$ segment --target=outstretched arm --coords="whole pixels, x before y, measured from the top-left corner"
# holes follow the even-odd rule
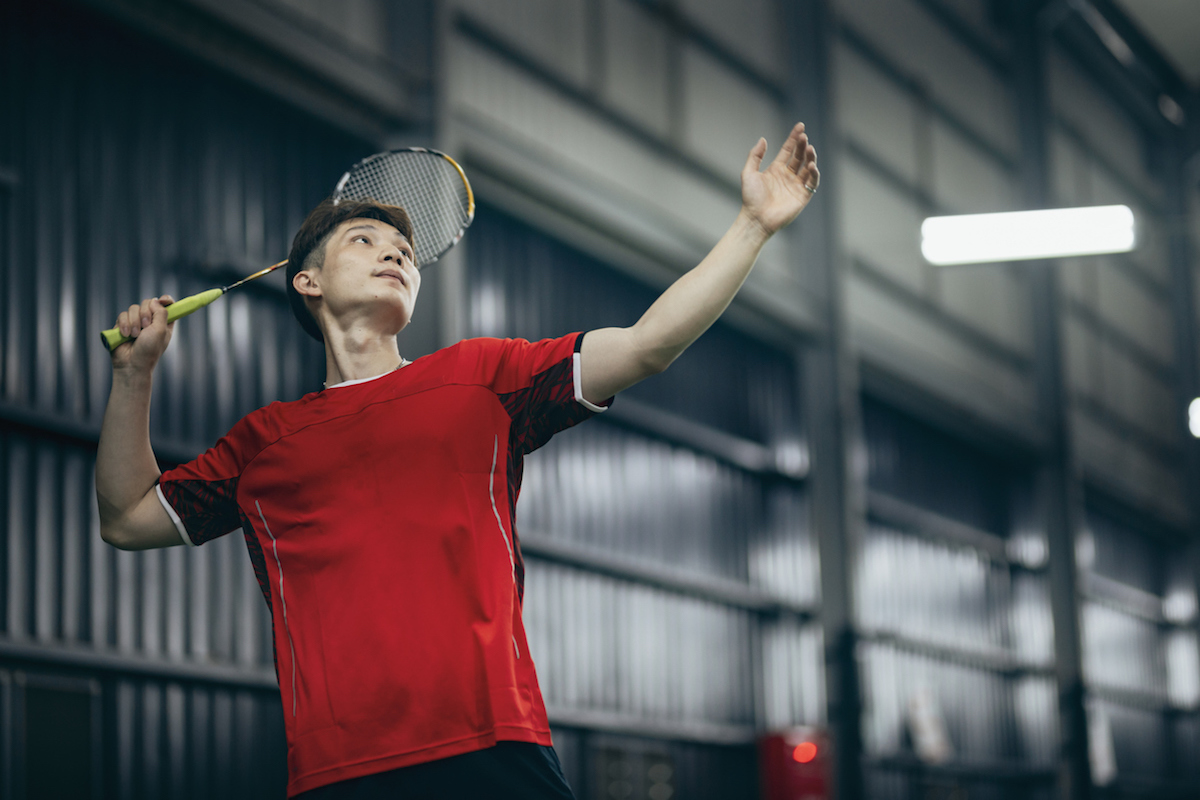
[[[743,206],[732,225],[702,262],[671,285],[634,325],[628,328],[605,328],[587,332],[581,348],[582,393],[587,401],[600,402],[652,375],[664,370],[724,312],[749,274],[763,245],[773,234],[796,218],[812,198],[820,181],[815,150],[809,143],[803,124],[798,122],[775,158],[765,170],[759,171],[768,144],[761,138],[750,153],[741,175]]]

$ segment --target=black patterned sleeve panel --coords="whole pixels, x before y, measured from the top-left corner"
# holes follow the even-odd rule
[[[499,396],[512,421],[510,432],[510,455],[523,456],[541,447],[556,433],[573,426],[604,410],[608,406],[595,406],[581,402],[581,393],[577,384],[580,379],[578,364],[580,349],[584,334],[576,334],[573,352],[532,377],[528,386]]]
[[[161,501],[186,543],[199,545],[243,527],[237,500],[239,479],[245,465],[270,442],[278,438],[278,426],[272,424],[268,409],[261,409],[245,416],[210,448],[193,460],[167,471],[159,478],[158,491]]]
[[[194,545],[199,545],[229,533],[242,527],[242,517],[236,501],[238,476],[227,479],[208,481],[198,479],[161,481],[158,488],[163,499],[178,518],[177,525],[181,524],[186,529],[186,538]]]

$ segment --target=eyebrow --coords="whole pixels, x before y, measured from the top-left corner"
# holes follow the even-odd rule
[[[360,224],[347,229],[346,233],[358,230],[371,230],[371,231],[383,233],[382,229],[375,225],[367,223]],[[398,229],[395,234],[398,239],[408,246],[409,250],[412,250],[412,245],[408,240]]]

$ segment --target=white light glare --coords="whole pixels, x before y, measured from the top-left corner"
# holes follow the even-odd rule
[[[1200,438],[1200,398],[1195,398],[1189,405],[1188,413],[1189,417],[1189,429],[1193,437]]]
[[[929,262],[936,265],[983,263],[1127,252],[1135,247],[1134,215],[1126,205],[966,215],[928,218],[922,224],[922,253]]]

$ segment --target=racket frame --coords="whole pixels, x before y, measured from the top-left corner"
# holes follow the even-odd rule
[[[393,149],[372,154],[361,159],[343,174],[335,186],[333,197],[334,205],[338,204],[344,199],[355,199],[344,197],[344,189],[354,173],[367,165],[390,156],[406,153],[426,153],[442,158],[452,166],[461,180],[466,191],[467,201],[467,213],[465,221],[450,242],[430,259],[417,264],[419,270],[436,262],[459,242],[474,219],[476,207],[473,189],[462,167],[454,158],[439,150],[432,148],[414,146]]]

